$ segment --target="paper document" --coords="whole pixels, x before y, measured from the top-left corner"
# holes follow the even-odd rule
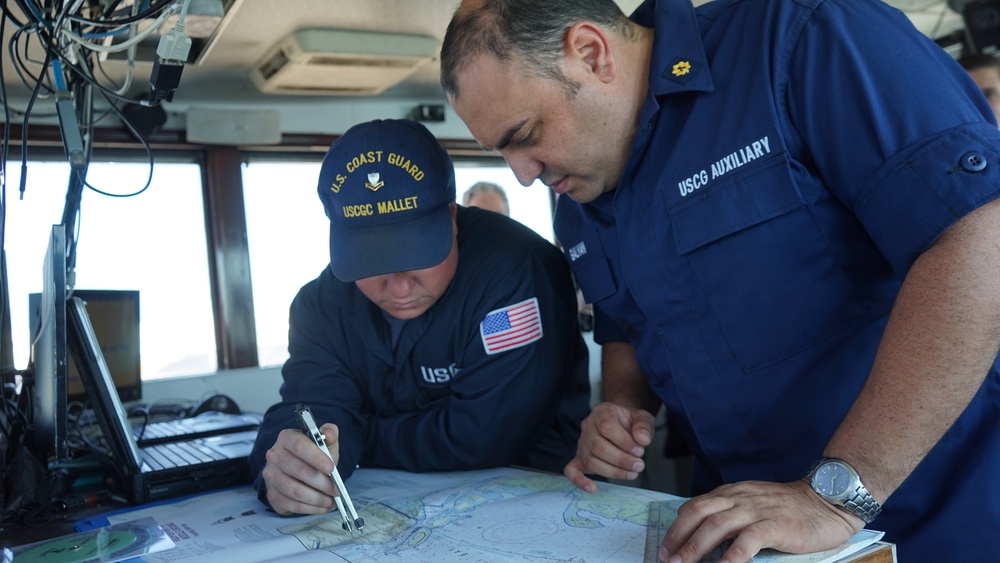
[[[265,511],[252,489],[234,489],[107,516],[111,524],[151,515],[177,544],[173,550],[142,557],[149,563],[298,560],[366,562],[384,561],[412,563],[573,561],[577,563],[633,563],[642,561],[649,501],[674,498],[664,493],[603,483],[594,496],[577,489],[562,475],[505,468],[496,470],[435,474],[415,474],[397,471],[360,469],[348,481],[354,503],[366,524],[362,532],[351,534],[342,529],[340,514],[284,517]]]
[[[152,516],[177,545],[173,550],[142,556],[148,563],[176,563],[278,560],[425,563],[491,563],[516,562],[633,563],[643,561],[650,502],[682,499],[664,493],[600,482],[597,494],[592,495],[578,489],[562,475],[507,468],[483,471],[419,474],[390,470],[358,469],[348,481],[355,507],[366,523],[361,533],[344,531],[340,514],[283,517],[265,510],[254,490],[244,487],[106,516],[108,522],[115,523]]]

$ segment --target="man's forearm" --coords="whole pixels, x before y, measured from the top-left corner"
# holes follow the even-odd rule
[[[872,495],[883,502],[906,478],[957,419],[981,385],[996,356],[1000,338],[1000,204],[993,202],[966,217],[944,234],[915,263],[906,278],[887,325],[868,382],[826,448],[826,455],[844,458],[857,468]]]
[[[637,363],[633,346],[625,342],[610,342],[602,345],[602,400],[627,407],[643,409],[651,413],[655,416],[660,408],[661,402],[649,386],[648,381]]]

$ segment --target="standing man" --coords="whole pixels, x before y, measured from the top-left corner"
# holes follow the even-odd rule
[[[647,0],[627,20],[611,0],[463,0],[450,25],[442,49],[442,84],[458,114],[483,147],[501,152],[523,185],[539,179],[560,195],[554,226],[586,299],[596,305],[596,339],[603,344],[604,399],[586,420],[577,455],[564,471],[580,488],[595,490],[586,473],[633,479],[643,468],[641,456],[653,433],[653,415],[662,400],[696,456],[694,492],[660,545],[662,561],[692,563],[727,538],[733,539],[722,560],[739,563],[766,547],[799,553],[832,548],[867,524],[885,531],[905,561],[936,555],[959,561],[1000,552],[1000,470],[1000,377],[996,358],[1000,343],[1000,136],[972,83],[938,46],[915,30],[903,14],[878,0],[718,0],[695,9],[689,0]]]
[[[298,428],[294,411],[299,402],[310,406],[345,479],[359,466],[402,469],[416,472],[470,470],[515,464],[550,471],[560,471],[573,456],[582,420],[590,410],[586,347],[577,329],[575,295],[568,267],[556,247],[519,223],[496,213],[457,206],[452,160],[425,127],[413,121],[389,120],[357,124],[331,145],[321,167],[318,190],[330,222],[330,266],[299,291],[290,309],[289,358],[282,371],[281,401],[266,412],[250,461],[260,499],[281,514],[318,514],[334,507],[333,463]]]

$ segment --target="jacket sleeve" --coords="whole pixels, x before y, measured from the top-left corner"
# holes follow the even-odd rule
[[[322,304],[317,284],[313,282],[303,288],[293,302],[290,311],[289,348],[290,357],[282,369],[281,401],[269,408],[265,415],[250,457],[251,474],[255,477],[255,485],[262,500],[265,493],[261,477],[266,451],[273,446],[279,433],[286,428],[301,428],[294,412],[298,404],[309,405],[318,426],[330,422],[337,424],[340,431],[340,438],[338,470],[345,479],[351,475],[358,464],[368,423],[366,414],[364,394],[356,379],[348,371],[344,355],[351,349],[344,337],[345,332],[339,329],[338,311]]]
[[[576,302],[567,269],[557,253],[553,265],[536,257],[503,274],[475,276],[480,281],[463,288],[449,288],[462,291],[450,304],[461,302],[467,307],[458,313],[437,311],[456,326],[456,348],[463,360],[449,391],[433,399],[424,411],[377,416],[372,422],[370,441],[384,446],[370,449],[364,460],[377,466],[404,468],[416,471],[457,470],[490,467],[519,463],[523,455],[555,422],[561,398],[570,393],[579,394],[581,401],[581,419],[589,406],[586,349],[577,327]],[[490,312],[537,297],[542,337],[525,345],[488,355],[479,325]],[[576,437],[556,447],[566,462],[576,447]]]

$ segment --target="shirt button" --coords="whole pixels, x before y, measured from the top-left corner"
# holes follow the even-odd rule
[[[973,151],[962,156],[960,163],[963,169],[969,172],[979,172],[985,169],[987,165],[987,160],[981,153]]]

